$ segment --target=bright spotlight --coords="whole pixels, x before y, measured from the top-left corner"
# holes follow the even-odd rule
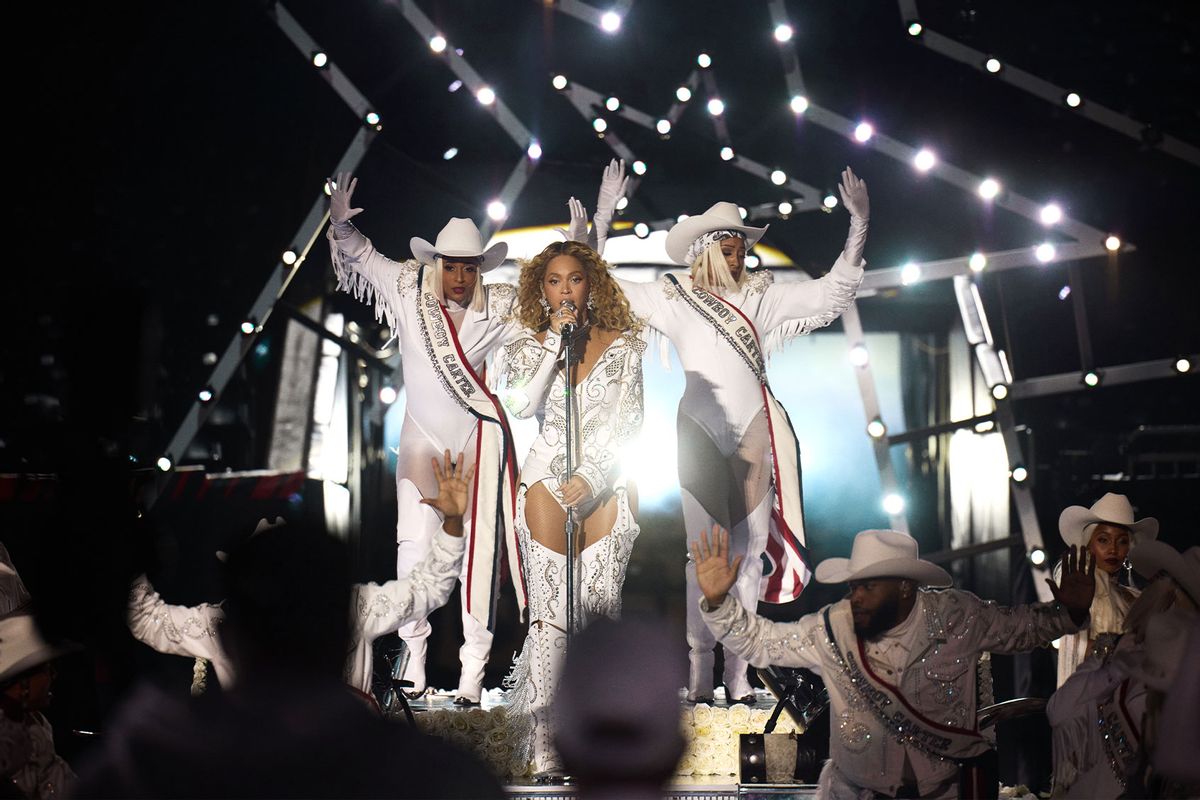
[[[1121,246],[1121,240],[1116,235],[1109,235],[1105,241],[1105,246],[1108,251],[1115,252],[1119,250]]]
[[[365,123],[370,126],[379,126],[381,122],[381,118],[378,113],[371,111],[366,114],[364,118]]]
[[[285,265],[294,265],[298,259],[297,253],[293,249],[288,249],[283,252],[281,259]]]
[[[700,53],[697,58],[697,63],[699,67],[706,69],[710,67],[712,63],[711,57],[706,53]]]
[[[379,398],[382,403],[386,405],[390,405],[395,402],[398,397],[398,393],[396,389],[389,385],[384,385],[379,392]]]
[[[1082,378],[1082,382],[1087,386],[1093,388],[1099,386],[1102,380],[1101,374],[1096,371],[1087,371]]]
[[[486,106],[494,103],[496,96],[494,90],[489,87],[485,86],[478,90],[476,97],[479,103]]]
[[[793,207],[791,203],[787,201],[782,201],[777,205],[778,211],[781,215],[786,216],[792,213]]]
[[[995,429],[995,424],[993,420],[985,420],[985,421],[978,423],[974,426],[974,431],[978,434],[982,434],[990,432]]]
[[[556,74],[552,80],[552,84],[555,89],[560,91],[566,88],[568,84],[568,79],[563,74]]]
[[[910,285],[918,281],[921,276],[921,271],[919,266],[913,263],[908,263],[903,266],[901,270],[901,283],[904,285]]]
[[[435,53],[441,53],[446,49],[447,41],[442,35],[435,35],[429,39],[429,48]]]
[[[629,201],[628,197],[622,196],[617,202],[615,206],[616,210],[621,211],[628,207]]]
[[[610,11],[605,13],[601,18],[600,25],[601,29],[610,34],[615,33],[620,29],[622,21],[621,16],[615,12]]]
[[[212,366],[216,364],[218,360],[218,357],[216,353],[211,351],[203,354],[201,359],[204,366]]]
[[[1058,296],[1059,301],[1065,301],[1069,297],[1071,293],[1071,289],[1069,285],[1065,285],[1059,289]]]
[[[1027,480],[1028,476],[1028,471],[1024,466],[1018,465],[1011,470],[1011,476],[1014,482],[1021,483]]]
[[[1002,65],[1000,61],[993,57],[991,57],[986,60],[984,66],[988,73],[995,74],[999,73],[1002,69]]]
[[[790,103],[791,110],[797,115],[805,113],[809,106],[809,102],[807,98],[801,95],[796,95],[791,98]]]
[[[828,194],[823,199],[822,203],[825,208],[831,210],[839,205],[837,197],[832,194]]]
[[[739,206],[738,209],[740,217],[744,222],[748,217],[748,211],[745,207]]]
[[[913,20],[908,26],[907,29],[908,34],[913,37],[919,37],[923,31],[923,27],[921,23]]]
[[[507,209],[505,204],[499,200],[494,200],[487,205],[487,213],[490,219],[494,221],[503,221],[507,216]]]
[[[720,158],[725,161],[733,160],[735,154],[734,150],[728,146],[723,146],[720,151]]]
[[[1182,357],[1175,360],[1173,367],[1176,372],[1182,374],[1190,372],[1192,365],[1190,359]]]
[[[784,43],[788,41],[793,37],[794,31],[790,25],[784,23],[778,25],[774,30],[774,37],[777,42]]]
[[[542,148],[539,142],[536,139],[531,141],[527,149],[527,154],[530,159],[537,160],[542,156],[543,152]]]
[[[172,466],[172,462],[170,458],[166,456],[161,456],[156,463],[160,471],[167,472],[171,470]]]
[[[1008,397],[1009,391],[1007,385],[1003,384],[997,384],[991,387],[991,393],[994,399],[999,400],[1003,400]]]
[[[456,79],[448,85],[447,89],[449,93],[455,93],[461,89],[463,85],[462,79]]]
[[[616,112],[621,107],[621,102],[616,96],[611,96],[605,102],[605,107],[610,111]]]
[[[672,126],[670,121],[666,119],[659,119],[656,124],[656,129],[659,134],[666,135],[670,132]]]
[[[1041,567],[1045,565],[1047,561],[1047,553],[1043,548],[1035,547],[1029,551],[1028,558],[1032,566],[1037,567]],[[1054,645],[1058,647],[1058,642],[1056,639]]]
[[[864,143],[870,140],[874,133],[873,126],[866,122],[861,122],[856,127],[854,131],[854,137],[859,143]]]
[[[850,348],[849,355],[849,359],[852,365],[856,367],[865,367],[869,362],[869,353],[867,349],[864,345],[858,344]]]
[[[725,105],[721,99],[717,98],[711,98],[707,104],[707,109],[711,116],[719,116],[725,111]]]
[[[1053,244],[1049,243],[1042,243],[1035,248],[1035,256],[1038,261],[1042,263],[1048,263],[1054,259],[1056,255],[1056,250]]]
[[[890,515],[897,515],[903,512],[905,507],[905,501],[903,497],[898,494],[893,493],[887,495],[883,498],[882,505],[884,512]]]
[[[1063,217],[1063,213],[1060,206],[1054,203],[1049,203],[1041,208],[1039,214],[1039,218],[1042,224],[1048,226],[1054,225],[1061,221]]]
[[[987,259],[984,254],[977,252],[971,255],[968,260],[969,269],[973,272],[978,273],[982,272],[987,267]]]
[[[760,261],[757,256],[752,254],[748,254],[745,258],[745,266],[751,269],[756,268],[760,265]]]
[[[319,69],[325,68],[328,64],[328,57],[326,53],[319,51],[317,51],[312,54],[312,62],[315,67]]]
[[[986,178],[978,185],[978,193],[980,197],[986,200],[991,200],[998,196],[1000,189],[1000,185],[994,178]]]
[[[1078,93],[1070,92],[1065,96],[1064,101],[1067,106],[1073,108],[1079,107],[1082,103],[1082,98]]]
[[[254,333],[257,327],[255,321],[251,319],[252,320],[246,320],[241,323],[240,328],[241,333],[245,335],[250,335]]]
[[[676,219],[677,223],[686,220],[691,215],[685,214],[679,214]]]
[[[786,183],[787,179],[786,173],[781,170],[777,169],[771,172],[770,178],[771,182],[776,185],[782,185]]]
[[[593,120],[593,128],[598,133],[602,133],[606,131],[608,126],[606,121],[603,117],[598,117]]]
[[[936,163],[937,159],[935,154],[930,149],[922,149],[914,156],[913,163],[914,168],[921,172],[928,172]]]
[[[198,400],[202,403],[209,403],[213,398],[213,393],[211,389],[207,387],[205,387],[198,392]]]
[[[686,102],[691,99],[692,93],[690,89],[686,86],[679,86],[675,93],[678,101],[682,102]]]
[[[872,438],[879,439],[886,435],[886,427],[880,419],[877,418],[870,421],[867,426],[867,433]]]
[[[650,232],[649,226],[643,222],[639,222],[634,227],[634,231],[636,236],[641,239],[647,238]]]
[[[631,166],[632,170],[635,174],[640,176],[645,174],[647,170],[647,166],[645,162],[640,160],[635,160]]]
[[[447,161],[451,160],[456,157],[459,151],[457,147],[449,147],[443,154],[443,159]]]

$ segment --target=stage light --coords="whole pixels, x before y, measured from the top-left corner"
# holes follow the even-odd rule
[[[496,221],[500,221],[506,218],[508,212],[505,204],[499,200],[492,200],[487,207],[487,213],[490,219]]]
[[[740,217],[744,222],[748,217],[748,211],[745,207],[739,206],[738,209]]]
[[[205,387],[198,392],[198,400],[202,403],[209,403],[213,398],[213,392],[210,387]]]
[[[987,265],[987,259],[984,254],[977,252],[971,255],[968,260],[968,267],[972,272],[979,273],[983,271]]]
[[[1180,374],[1184,374],[1190,372],[1192,364],[1189,358],[1181,357],[1174,362],[1173,367],[1176,372]]]
[[[156,462],[158,469],[163,472],[167,472],[171,470],[172,466],[172,462],[170,458],[164,455],[158,458]]]
[[[711,116],[719,116],[725,111],[725,105],[721,99],[717,98],[711,98],[707,104],[707,109]]]
[[[1000,185],[994,178],[986,178],[978,185],[978,193],[980,197],[986,200],[992,200],[1000,193]]]
[[[697,58],[697,63],[700,68],[705,69],[709,68],[712,63],[711,57],[706,53],[700,53]]]
[[[1070,92],[1065,96],[1064,101],[1067,106],[1073,108],[1079,107],[1082,103],[1082,98],[1078,93]]]
[[[541,158],[543,151],[541,146],[537,139],[533,139],[527,148],[527,156],[533,160],[537,160]]]
[[[240,332],[245,335],[250,335],[254,333],[257,327],[256,322],[252,319],[244,320],[240,325]]]
[[[435,35],[429,39],[429,48],[435,53],[441,53],[446,49],[447,43],[446,39],[440,35]]]
[[[666,135],[671,131],[671,122],[666,119],[659,119],[656,124],[656,129],[659,134]]]
[[[928,172],[936,163],[937,159],[935,154],[930,149],[922,149],[914,156],[913,163],[914,168],[921,172]]]
[[[992,74],[998,74],[1002,69],[1002,65],[1000,61],[994,57],[990,57],[985,62],[984,66],[987,71]]]
[[[281,259],[284,264],[290,266],[295,264],[298,259],[297,253],[293,249],[289,249],[282,252]]]
[[[603,14],[600,21],[600,25],[601,29],[610,34],[616,33],[620,29],[622,22],[621,16],[615,12],[610,11]]]
[[[787,179],[786,173],[781,170],[777,169],[771,172],[770,178],[771,182],[776,185],[782,185],[786,183]]]
[[[610,111],[616,112],[621,107],[621,102],[616,96],[611,96],[605,102],[605,107]]]
[[[1102,377],[1100,373],[1093,370],[1085,373],[1082,377],[1082,381],[1087,387],[1094,388],[1099,386],[1102,381]]]
[[[461,89],[463,85],[462,79],[456,79],[448,85],[448,93],[455,93]]]
[[[686,220],[691,215],[685,214],[679,214],[676,219],[677,223]]]
[[[1048,559],[1046,551],[1040,547],[1033,547],[1028,554],[1028,558],[1032,566],[1037,567],[1043,567],[1046,563]],[[1059,640],[1054,640],[1053,644],[1057,649],[1059,646]]]
[[[793,207],[791,203],[787,201],[783,201],[778,204],[777,208],[780,215],[786,216],[792,213]]]
[[[919,37],[923,32],[923,27],[921,23],[913,20],[907,27],[908,34],[913,37]]]
[[[995,424],[993,420],[985,420],[985,421],[978,423],[974,426],[974,431],[978,434],[982,434],[990,432],[995,429]]]
[[[487,106],[495,102],[496,96],[494,90],[489,87],[485,86],[479,89],[476,94],[477,101],[481,104]]]
[[[720,158],[724,161],[729,161],[733,159],[735,155],[734,150],[728,146],[723,146],[720,151]]]
[[[745,266],[750,269],[757,268],[760,264],[760,260],[756,255],[750,254],[745,257]]]
[[[921,271],[919,266],[913,263],[908,263],[903,266],[901,270],[901,283],[904,285],[910,285],[918,281],[921,276]]]
[[[799,95],[794,95],[789,102],[792,112],[798,115],[805,113],[809,106],[809,102],[806,97]]]
[[[991,387],[991,393],[994,399],[999,400],[1003,400],[1007,398],[1009,393],[1009,390],[1007,385],[1000,383]]]
[[[358,384],[360,389],[366,389],[369,385],[370,379],[367,373],[363,373],[359,375]],[[356,341],[354,337],[351,337],[351,341]]]
[[[827,194],[823,199],[822,204],[826,209],[831,210],[837,207],[838,203],[838,200],[836,196],[832,194]]]
[[[861,344],[857,344],[850,348],[849,355],[849,359],[852,365],[860,368],[866,366],[869,362],[869,352],[865,346]]]
[[[635,174],[640,176],[645,174],[647,170],[647,166],[645,162],[640,160],[635,160],[631,166],[632,170]]]
[[[1105,241],[1105,246],[1108,251],[1115,252],[1119,250],[1121,246],[1121,241],[1116,235],[1109,235]]]
[[[623,196],[619,198],[615,206],[616,210],[623,211],[629,205],[629,200],[627,196]]]
[[[690,89],[686,86],[679,86],[676,91],[675,94],[679,102],[686,102],[691,99],[692,93]]]
[[[1052,243],[1042,243],[1035,248],[1035,256],[1038,261],[1042,263],[1048,263],[1056,258],[1056,249]]]
[[[319,69],[327,68],[328,64],[328,57],[326,53],[319,51],[315,51],[312,55],[312,62],[315,67]]]
[[[608,126],[606,121],[603,117],[598,117],[593,120],[593,128],[598,133],[602,133],[606,131]]]
[[[869,422],[866,429],[868,434],[871,438],[878,439],[884,437],[887,431],[885,425],[878,417]]]
[[[365,123],[370,126],[379,126],[381,123],[381,118],[378,113],[371,111],[366,114],[364,118]]]
[[[449,147],[443,154],[443,159],[447,161],[451,160],[456,157],[459,152],[458,147]]]
[[[201,359],[204,366],[212,366],[216,364],[218,360],[218,357],[216,353],[211,351],[203,354]]]
[[[336,183],[330,179],[326,179],[326,180],[323,184],[323,191],[326,196],[331,196],[333,188],[336,188]]]
[[[386,405],[391,405],[398,399],[398,392],[393,386],[385,385],[379,390],[379,398],[382,403]]]
[[[890,515],[899,515],[904,511],[905,505],[905,500],[901,495],[893,493],[887,495],[883,498],[882,505],[884,512]]]
[[[643,222],[639,222],[634,227],[634,231],[636,236],[641,239],[647,238],[650,232],[649,226]]]
[[[555,89],[560,91],[566,88],[568,84],[568,80],[563,74],[556,74],[552,80],[552,84]]]
[[[1071,295],[1071,290],[1069,285],[1065,285],[1061,287],[1058,293],[1058,298],[1060,301],[1064,301]]]
[[[794,31],[792,27],[785,23],[783,23],[776,26],[774,30],[774,37],[778,43],[786,43],[793,37]]]
[[[870,140],[874,133],[873,127],[868,122],[861,122],[856,127],[854,131],[854,137],[859,143],[864,143]]]
[[[1011,475],[1013,482],[1022,483],[1026,481],[1028,477],[1028,471],[1024,466],[1018,465],[1011,470]]]
[[[1039,214],[1039,218],[1042,224],[1048,226],[1054,225],[1062,220],[1063,216],[1061,207],[1055,203],[1049,203],[1041,208]]]

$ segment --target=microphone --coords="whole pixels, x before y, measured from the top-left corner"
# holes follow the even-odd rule
[[[572,322],[565,322],[560,328],[561,335],[568,338],[573,336],[576,330],[576,323]],[[574,313],[578,311],[576,305],[572,300],[565,300],[560,304],[560,308],[564,308],[569,310]]]

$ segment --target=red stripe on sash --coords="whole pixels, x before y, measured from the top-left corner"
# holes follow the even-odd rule
[[[1125,718],[1126,726],[1137,742],[1134,743],[1140,746],[1140,731],[1139,726],[1135,724],[1129,711],[1126,705],[1126,701],[1129,684],[1129,679],[1127,678],[1121,683],[1118,695],[1118,705],[1122,714]]]

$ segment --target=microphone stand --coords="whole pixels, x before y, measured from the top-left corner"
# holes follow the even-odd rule
[[[575,461],[575,439],[577,435],[574,413],[574,378],[579,354],[575,350],[575,337],[578,329],[574,325],[569,335],[564,332],[564,340],[566,360],[566,372],[564,384],[566,465],[565,473],[567,483],[573,477],[576,466]],[[575,507],[571,506],[566,509],[565,531],[567,555],[566,566],[566,588],[567,592],[566,631],[568,643],[577,630],[579,601],[578,592],[577,557],[578,547],[575,514]]]

